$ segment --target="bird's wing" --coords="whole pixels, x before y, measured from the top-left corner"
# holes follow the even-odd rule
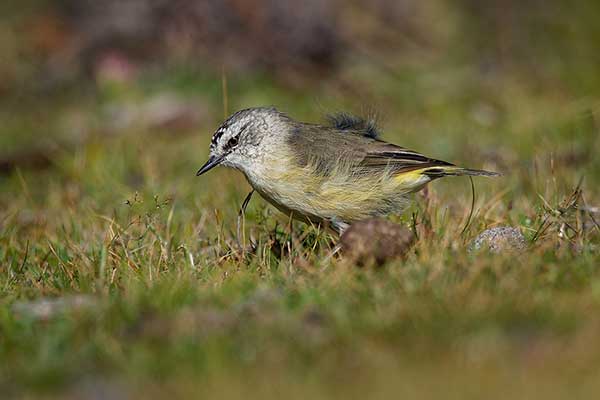
[[[341,165],[346,166],[356,173],[363,175],[378,175],[385,171],[390,171],[394,174],[399,174],[423,168],[439,166],[453,166],[450,163],[430,158],[411,150],[402,147],[346,130],[342,131],[333,128],[306,124],[301,124],[290,137],[288,142],[300,165],[314,164],[319,172],[326,175]]]
[[[365,145],[365,155],[363,159],[359,164],[360,168],[372,169],[390,169],[392,173],[397,174],[430,167],[439,167],[450,166],[454,165],[445,161],[430,158],[419,153],[396,145],[381,141],[374,141]]]

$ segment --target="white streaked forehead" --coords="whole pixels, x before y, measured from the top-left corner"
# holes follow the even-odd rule
[[[226,143],[231,137],[236,136],[240,133],[244,126],[247,125],[247,119],[243,118],[234,121],[227,124],[225,123],[219,127],[212,137],[211,142],[211,149],[216,149],[220,143]]]
[[[230,136],[236,135],[245,126],[247,126],[251,123],[266,129],[267,125],[267,120],[280,115],[280,114],[275,108],[259,107],[253,108],[243,109],[233,114],[226,120],[222,124],[215,132],[211,140],[211,149],[216,149],[220,143],[229,140]]]
[[[240,125],[250,118],[252,118],[251,114],[255,109],[243,109],[233,114],[226,120],[222,124],[216,131],[213,135],[211,142],[211,149],[217,146],[223,136],[229,131],[233,133],[237,132],[238,129],[240,129]]]
[[[226,131],[227,127],[221,127],[217,129],[217,130],[213,135],[211,141],[211,148],[212,148],[216,147],[220,139]]]

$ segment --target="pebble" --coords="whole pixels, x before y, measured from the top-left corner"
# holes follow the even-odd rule
[[[372,218],[366,220],[357,222],[351,225],[342,235],[340,239],[343,255],[354,262],[359,266],[364,266],[373,265],[380,266],[389,261],[404,258],[412,246],[415,240],[415,236],[412,231],[402,226],[380,218]]]
[[[507,226],[501,226],[487,229],[479,234],[471,243],[469,247],[469,251],[476,251],[487,248],[492,253],[499,254],[509,252],[519,252],[525,250],[527,246],[526,239],[518,228]]]

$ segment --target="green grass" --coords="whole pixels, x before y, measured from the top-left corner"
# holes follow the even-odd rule
[[[30,149],[40,137],[70,141],[63,128],[72,126],[72,114],[91,132],[87,142],[56,152],[48,169],[21,168],[0,177],[0,389],[4,394],[78,398],[98,393],[148,398],[214,396],[248,398],[414,397],[425,398],[590,398],[599,388],[600,280],[599,231],[587,213],[562,205],[585,176],[578,205],[600,206],[600,172],[597,100],[547,85],[541,92],[538,84],[513,74],[489,80],[468,67],[430,65],[425,69],[400,68],[397,74],[384,74],[370,66],[355,65],[324,84],[290,90],[259,74],[243,78],[229,77],[230,110],[260,104],[276,104],[295,117],[318,121],[322,110],[359,109],[373,99],[385,118],[383,138],[464,166],[502,171],[503,178],[476,180],[475,212],[468,229],[461,235],[471,205],[470,181],[456,178],[433,183],[398,222],[415,226],[420,239],[405,261],[396,261],[376,270],[358,268],[341,258],[328,258],[333,238],[299,223],[290,227],[286,218],[257,197],[250,203],[241,237],[237,232],[237,211],[249,187],[239,172],[221,169],[197,179],[195,172],[206,158],[211,133],[222,118],[220,77],[203,71],[174,70],[144,77],[121,87],[101,87],[96,95],[72,93],[60,102],[32,98],[25,108],[11,111],[11,123],[1,127],[4,152]],[[190,99],[202,98],[205,110],[198,129],[177,134],[134,123],[109,136],[107,107],[143,101],[166,90]],[[532,244],[524,254],[468,253],[467,244],[484,228],[499,225],[519,226]],[[42,319],[23,310],[23,304],[43,298],[70,298],[87,295],[89,302]],[[558,234],[564,222],[575,228],[565,239]],[[17,134],[19,128],[28,131],[27,139]]]

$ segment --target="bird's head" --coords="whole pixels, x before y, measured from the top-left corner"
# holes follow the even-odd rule
[[[282,128],[281,124],[286,117],[274,108],[259,107],[261,108],[250,108],[239,111],[230,116],[214,133],[211,141],[208,161],[198,170],[197,175],[200,175],[219,165],[223,165],[245,171],[257,162],[265,150],[264,147],[269,138],[278,134],[278,128]]]

